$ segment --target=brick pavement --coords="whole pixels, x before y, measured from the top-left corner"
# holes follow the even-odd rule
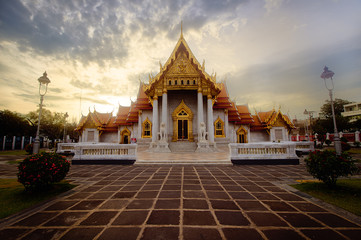
[[[21,216],[12,217],[0,225],[0,239],[202,239],[347,239],[358,239],[361,235],[361,226],[355,221],[348,219],[338,212],[313,202],[291,191],[283,185],[297,179],[310,179],[303,165],[293,166],[116,166],[112,165],[104,166],[97,165],[87,166],[76,165],[72,167],[67,179],[79,185],[67,194]],[[0,165],[0,173],[15,174],[15,168],[2,170],[4,165]]]

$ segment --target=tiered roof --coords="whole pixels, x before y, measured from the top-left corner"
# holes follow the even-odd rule
[[[289,117],[281,112],[281,110],[276,111],[274,108],[273,110],[266,112],[256,112],[256,115],[253,116],[254,123],[251,125],[251,129],[256,131],[263,130],[267,130],[273,127],[281,125],[287,127],[288,129],[292,129],[295,128],[294,124],[290,121]]]
[[[107,113],[100,113],[95,110],[92,113],[89,109],[89,112],[87,116],[82,116],[78,125],[76,129],[78,131],[80,131],[85,128],[89,127],[93,128],[97,128],[100,131],[117,131],[117,126],[114,122],[116,118],[112,116],[113,112]]]

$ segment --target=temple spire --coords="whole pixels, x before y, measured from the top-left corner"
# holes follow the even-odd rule
[[[183,33],[182,20],[181,22],[181,36],[179,37],[183,38]]]

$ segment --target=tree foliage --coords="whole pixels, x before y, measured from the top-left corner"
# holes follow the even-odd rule
[[[0,113],[0,136],[12,136],[35,135],[36,129],[25,117],[16,112],[12,112],[8,110],[1,110]]]
[[[330,100],[326,100],[326,102],[321,108],[321,115],[325,116],[324,117],[323,119],[317,119],[313,124],[312,128],[315,133],[321,134],[325,134],[326,132],[333,133],[334,131],[334,126],[333,121],[331,104]],[[344,110],[343,105],[350,103],[349,101],[341,99],[336,98],[334,101],[334,106],[336,122],[338,131],[343,131],[348,130],[352,127],[348,119],[342,116],[341,114]]]
[[[341,113],[344,112],[344,108],[342,107],[346,104],[347,104],[351,103],[347,100],[339,99],[337,98],[333,101],[335,113],[335,116],[341,116]],[[331,118],[332,120],[332,115],[331,102],[330,100],[326,100],[326,102],[321,108],[321,112],[325,118]]]
[[[35,111],[32,111],[25,115],[21,115],[15,112],[12,112],[8,110],[2,110],[0,113],[0,122],[1,126],[0,131],[0,136],[31,136],[35,137],[38,121],[39,114],[39,110]],[[40,132],[40,136],[46,136],[52,140],[59,139],[63,139],[65,118],[65,113],[55,112],[43,108],[42,111]],[[66,123],[65,127],[66,129],[66,134],[70,136],[71,139],[78,139],[78,133],[74,131],[77,125],[74,121],[73,123]]]
[[[46,136],[50,139],[52,140],[57,139],[63,139],[64,127],[65,122],[66,124],[65,113],[55,112],[54,113],[49,110],[45,109],[42,109],[41,120],[40,125],[41,123],[40,134],[41,135]],[[30,120],[35,124],[37,125],[38,124],[38,120],[39,110],[34,111],[30,112],[27,115]],[[70,128],[70,132],[74,130],[74,128]],[[68,130],[67,133],[69,134]]]

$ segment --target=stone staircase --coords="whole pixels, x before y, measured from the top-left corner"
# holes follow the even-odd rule
[[[187,153],[191,152],[195,152],[195,151],[197,147],[197,143],[193,142],[185,141],[178,141],[176,142],[171,142],[169,143],[169,147],[172,153],[173,152],[187,152]]]

